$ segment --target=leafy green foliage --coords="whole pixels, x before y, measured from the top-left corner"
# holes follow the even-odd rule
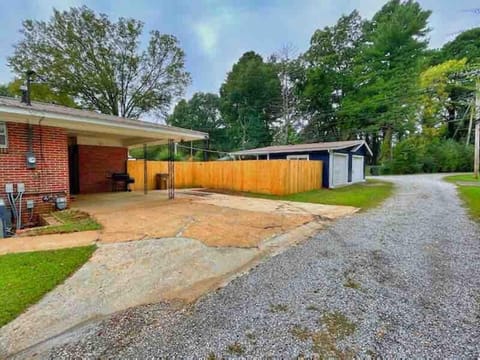
[[[473,108],[472,104],[475,96],[475,76],[473,75],[480,65],[480,28],[475,28],[461,33],[452,41],[447,43],[437,52],[432,57],[431,61],[432,65],[437,65],[454,64],[454,60],[463,62],[463,69],[456,69],[448,74],[448,83],[450,86],[445,90],[447,100],[444,105],[445,109],[443,116],[447,122],[445,137],[452,138],[463,141],[468,133],[468,125],[466,124],[465,117],[470,115],[468,110]]]
[[[453,76],[457,73],[466,70],[466,66],[467,58],[457,60],[449,60],[429,68],[420,74],[420,79],[419,88],[425,91],[421,96],[423,116],[422,117],[423,126],[434,127],[444,124],[448,127],[454,127],[453,122],[448,122],[448,118],[443,115],[448,114],[448,110],[455,105],[452,101],[451,94],[458,88],[462,86],[462,82],[457,78]]]
[[[231,144],[227,136],[225,124],[220,113],[220,99],[218,95],[209,93],[203,93],[199,92],[194,94],[190,100],[181,100],[175,107],[174,111],[167,119],[167,124],[209,133],[210,147],[216,150],[231,150]]]
[[[380,157],[385,160],[391,158],[392,141],[396,137],[401,137],[414,130],[413,120],[417,107],[417,89],[418,77],[422,66],[427,43],[426,37],[428,33],[427,22],[431,11],[422,10],[418,3],[410,0],[403,2],[396,0],[391,0],[382,7],[365,26],[365,39],[355,65],[356,86],[353,94],[346,99],[344,113],[359,120],[360,128],[369,130],[380,136],[382,144]]]
[[[2,84],[0,84],[0,96],[8,97],[12,97],[13,95],[10,90],[8,85]]]
[[[384,174],[410,174],[424,172],[428,173],[441,172],[458,172],[471,171],[473,166],[473,146],[466,146],[453,140],[430,139],[420,136],[415,136],[406,139],[397,144],[394,149],[393,160],[384,162],[381,172]]]
[[[73,97],[64,92],[60,90],[55,91],[51,89],[49,85],[44,83],[32,83],[30,90],[30,99],[43,102],[52,103],[69,107],[78,107],[74,100]],[[21,79],[17,79],[8,84],[8,93],[12,96],[16,96],[21,97],[22,95],[20,88],[23,84],[23,82]]]
[[[0,327],[12,320],[24,311],[29,306],[37,302],[45,294],[63,281],[88,260],[95,250],[96,246],[88,246],[60,250],[0,255],[0,298]]]
[[[279,52],[275,53],[270,57],[269,62],[274,66],[280,80],[281,92],[281,102],[278,109],[280,113],[273,126],[273,144],[294,144],[299,142],[299,132],[302,126],[302,115],[300,109],[300,99],[296,84],[298,79],[304,76],[305,70],[299,59],[293,58],[295,49],[290,43],[282,47]]]
[[[437,57],[441,59],[440,63],[441,62],[451,59],[459,60],[464,58],[468,59],[468,63],[478,64],[480,61],[480,28],[474,28],[462,32],[453,40],[445,44],[442,48]]]
[[[98,110],[103,113],[128,117],[136,117],[152,111],[165,114],[174,98],[182,94],[185,87],[190,82],[190,76],[184,69],[184,53],[174,36],[152,31],[145,50],[140,51],[140,40],[144,26],[142,22],[132,19],[120,18],[117,22],[113,22],[104,14],[98,14],[85,6],[63,11],[55,10],[49,22],[32,20],[24,20],[22,32],[23,37],[15,46],[14,52],[8,60],[10,66],[19,76],[23,76],[27,70],[34,70],[42,79],[46,79],[51,89],[56,89],[78,100],[82,107]]]
[[[281,99],[281,86],[275,68],[272,64],[264,62],[261,56],[253,52],[246,52],[233,67],[220,89],[221,107],[221,113],[226,125],[229,138],[233,149],[244,149],[270,145],[272,141],[272,127],[279,114],[279,106]]]
[[[156,145],[154,146],[148,146],[146,156],[147,160],[163,161],[167,161],[169,159],[168,146],[166,145]],[[133,158],[140,159],[144,159],[144,152],[143,148],[135,148],[130,150],[130,154]],[[180,149],[174,156],[174,161],[184,161],[187,157],[185,153]]]
[[[301,100],[300,104],[303,110],[310,114],[310,119],[302,134],[304,139],[308,141],[318,141],[348,139],[353,135],[352,127],[356,126],[348,116],[342,115],[341,111],[344,99],[352,90],[354,85],[353,71],[356,59],[359,55],[360,47],[364,37],[363,27],[364,22],[356,10],[349,15],[341,17],[334,26],[315,31],[311,39],[310,49],[302,57],[306,65],[306,76],[299,81],[297,85]]]

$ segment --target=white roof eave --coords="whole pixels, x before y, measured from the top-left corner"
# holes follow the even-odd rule
[[[97,132],[100,134],[107,134],[136,137],[144,137],[153,141],[158,140],[162,141],[166,138],[171,138],[178,141],[182,140],[187,141],[203,140],[208,139],[208,134],[200,132],[184,129],[166,126],[161,126],[144,122],[137,124],[130,122],[120,122],[109,121],[102,119],[96,119],[92,117],[83,117],[65,114],[60,114],[32,109],[27,109],[4,106],[0,106],[0,120],[19,122],[64,128],[69,130],[88,131]]]

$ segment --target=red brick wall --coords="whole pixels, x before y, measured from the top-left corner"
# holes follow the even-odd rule
[[[79,173],[80,193],[88,193],[107,192],[111,191],[111,181],[107,177],[108,173],[119,172],[126,172],[126,163],[128,155],[128,148],[118,147],[102,146],[78,145],[79,163]]]
[[[33,199],[35,203],[35,222],[37,214],[49,212],[54,208],[52,203],[45,202],[41,199],[47,195],[68,196],[69,190],[68,157],[67,135],[65,130],[59,128],[33,125],[33,151],[37,160],[36,169],[27,169],[26,162],[26,154],[29,150],[28,139],[28,125],[7,122],[8,144],[8,149],[0,149],[0,197],[8,204],[5,189],[5,183],[25,183],[26,193],[23,198],[23,220],[25,224],[28,220],[28,215],[26,209],[26,199]]]

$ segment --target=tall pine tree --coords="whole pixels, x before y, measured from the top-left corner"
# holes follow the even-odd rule
[[[220,89],[221,105],[221,113],[227,127],[227,131],[233,148],[244,149],[270,145],[272,141],[272,128],[275,121],[280,116],[281,90],[280,82],[274,65],[264,62],[261,56],[253,52],[246,52],[233,67]]]
[[[346,99],[345,103],[344,114],[358,119],[360,127],[370,134],[370,140],[377,150],[376,141],[381,142],[381,159],[390,159],[393,139],[401,139],[404,135],[413,130],[413,121],[418,99],[418,81],[424,60],[428,42],[426,37],[429,31],[427,24],[431,12],[422,9],[417,2],[410,0],[403,2],[399,0],[391,0],[383,6],[365,26],[365,40],[356,61],[355,72],[355,85],[353,94]]]

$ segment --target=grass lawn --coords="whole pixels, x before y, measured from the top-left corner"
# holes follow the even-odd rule
[[[476,182],[474,181],[480,182],[480,179],[478,179],[474,178],[473,173],[468,173],[470,174],[465,174],[453,175],[445,177],[444,179],[449,182],[453,182],[454,183],[458,181],[471,182]]]
[[[37,302],[45,294],[61,283],[90,258],[90,257],[97,247],[93,246],[80,247],[50,251],[44,251],[24,253],[10,254],[0,256],[0,327],[11,321],[25,310],[29,306]]]
[[[334,189],[323,189],[294,194],[283,196],[279,196],[259,194],[248,194],[248,196],[252,196],[271,199],[303,202],[316,203],[331,205],[339,205],[352,206],[364,209],[368,209],[377,206],[392,194],[393,190],[393,184],[389,182],[369,179],[366,182]]]
[[[457,184],[458,191],[460,196],[467,206],[472,217],[477,220],[480,220],[480,186],[473,186]],[[474,178],[473,174],[463,174],[459,175],[448,176],[444,178],[445,180],[453,183],[457,183],[457,181],[463,182],[480,182],[480,180]]]
[[[470,213],[475,219],[480,221],[480,186],[458,186],[458,191],[459,189],[460,196],[464,201],[467,206],[468,206]]]
[[[101,225],[97,222],[87,213],[76,210],[65,210],[51,213],[51,216],[57,219],[60,224],[35,228],[33,228],[24,233],[24,235],[42,235],[64,233],[68,233],[101,229]]]

